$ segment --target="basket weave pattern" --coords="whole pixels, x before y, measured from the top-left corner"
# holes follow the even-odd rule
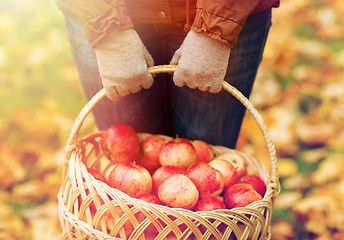
[[[76,120],[70,134],[66,148],[65,161],[62,184],[58,195],[59,209],[59,215],[62,228],[62,239],[153,239],[149,233],[154,229],[154,239],[228,239],[234,235],[238,239],[245,239],[249,236],[253,239],[270,239],[270,226],[273,199],[279,190],[279,186],[275,150],[265,124],[257,111],[248,100],[244,97],[234,88],[224,81],[223,88],[241,101],[255,119],[262,132],[270,153],[271,161],[269,171],[263,163],[246,154],[220,146],[212,146],[216,155],[224,152],[233,151],[241,155],[245,160],[249,169],[263,179],[267,187],[266,193],[262,200],[254,202],[246,207],[231,209],[224,209],[207,212],[195,212],[183,209],[170,208],[166,206],[151,204],[141,200],[133,198],[124,193],[109,186],[103,182],[96,180],[88,173],[87,168],[92,168],[100,172],[103,176],[107,176],[114,165],[102,154],[99,142],[101,136],[101,132],[93,134],[79,140],[78,135],[83,122],[92,109],[105,94],[104,89],[97,94],[83,109]],[[158,66],[149,70],[152,74],[164,72],[171,73],[176,69],[172,66]],[[115,224],[110,225],[106,223],[107,216],[113,217]],[[126,233],[129,225],[131,229],[130,236]],[[140,139],[144,138],[147,134],[138,134]],[[118,214],[119,210],[124,214]]]

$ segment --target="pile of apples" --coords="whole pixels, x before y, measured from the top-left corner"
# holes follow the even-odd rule
[[[182,208],[194,211],[209,211],[219,209],[230,209],[238,207],[244,207],[253,202],[263,198],[266,190],[266,185],[259,176],[247,173],[247,165],[243,158],[234,152],[227,152],[216,155],[209,144],[201,140],[190,140],[183,138],[174,138],[168,139],[160,135],[148,135],[140,140],[137,133],[130,125],[119,124],[111,127],[103,132],[100,144],[103,153],[114,165],[106,180],[99,172],[89,168],[89,172],[97,179],[105,182],[111,187],[119,190],[134,198],[140,199],[150,203],[165,205],[172,208]]]

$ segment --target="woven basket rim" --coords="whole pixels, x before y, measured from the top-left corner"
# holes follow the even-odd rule
[[[80,212],[86,211],[88,207],[80,209],[78,214],[71,212],[74,207],[76,198],[84,190],[78,186],[77,179],[86,179],[85,185],[95,189],[98,194],[111,192],[111,196],[121,199],[122,204],[128,206],[139,205],[139,209],[144,209],[158,214],[159,212],[164,213],[169,213],[173,216],[179,216],[181,223],[191,221],[187,219],[198,219],[203,225],[207,224],[202,218],[221,219],[232,229],[235,235],[240,231],[236,223],[245,223],[251,234],[260,234],[255,231],[256,227],[256,222],[244,217],[247,214],[254,216],[261,225],[260,230],[265,234],[270,235],[270,224],[272,209],[273,190],[270,182],[267,182],[267,189],[263,199],[252,203],[242,208],[225,209],[199,212],[180,208],[172,208],[165,206],[148,203],[130,196],[119,190],[112,188],[104,182],[96,180],[87,172],[86,167],[82,159],[87,155],[83,149],[90,143],[99,145],[99,133],[94,133],[87,136],[81,139],[77,147],[71,151],[71,157],[68,162],[69,166],[69,174],[63,183],[63,187],[61,188],[58,196],[60,220],[66,229],[74,228],[98,239],[119,239],[111,237],[97,228],[87,221],[80,219]],[[251,158],[244,160],[258,165],[254,168],[261,172],[257,175],[269,177],[268,171],[262,162],[258,161],[248,154],[242,153]],[[97,210],[97,214],[94,218],[99,220],[92,220],[96,222],[101,221],[103,211],[108,211],[106,203]],[[229,151],[242,152],[235,150],[220,146],[212,146],[216,152]],[[216,237],[216,231],[213,226],[209,226],[208,231]],[[137,133],[142,139],[146,136],[152,134],[142,133]],[[87,201],[84,202],[89,205],[93,197],[88,196]],[[196,234],[194,226],[188,234],[192,233]],[[162,236],[166,233],[165,229],[161,232]],[[227,220],[229,215],[234,221]],[[101,152],[97,155],[102,155],[109,161]],[[264,215],[259,211],[265,211]],[[127,219],[132,219],[129,215]],[[135,234],[140,234],[139,230]],[[112,205],[117,206],[114,202]],[[170,138],[168,135],[164,137]],[[70,190],[74,187],[74,191]],[[82,215],[88,214],[86,212]]]

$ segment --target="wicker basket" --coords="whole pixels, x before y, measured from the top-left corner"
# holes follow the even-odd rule
[[[92,109],[105,95],[104,89],[97,93],[84,107],[76,120],[70,133],[66,149],[62,185],[58,194],[59,216],[62,228],[62,239],[152,239],[146,232],[153,228],[156,232],[154,239],[271,239],[271,218],[273,206],[273,198],[278,194],[279,184],[275,149],[265,124],[260,115],[250,102],[238,90],[223,81],[223,89],[230,93],[240,101],[252,115],[262,132],[270,154],[270,171],[266,168],[262,162],[241,152],[220,146],[213,146],[215,154],[232,151],[243,156],[248,166],[252,172],[258,175],[266,182],[267,190],[262,200],[253,203],[244,208],[226,209],[205,212],[195,212],[183,209],[170,208],[165,206],[152,204],[133,198],[118,190],[112,188],[103,182],[96,180],[87,172],[87,167],[92,167],[106,176],[113,166],[102,153],[99,144],[101,132],[91,135],[79,140],[78,135],[85,119]],[[160,73],[173,73],[177,66],[165,65],[153,67],[148,70],[153,74]],[[109,226],[106,222],[105,216],[110,213],[116,224]],[[129,224],[131,228],[131,236],[126,236]],[[142,138],[147,134],[143,133],[138,136]],[[142,218],[137,219],[140,213]],[[123,214],[118,214],[120,209]]]

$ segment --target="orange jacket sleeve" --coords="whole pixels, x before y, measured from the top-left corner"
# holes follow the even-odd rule
[[[133,28],[133,25],[129,15],[126,7],[125,0],[114,0],[110,1],[104,0],[56,0],[57,6],[64,12],[71,15],[75,16],[80,22],[82,26],[86,36],[92,47],[94,47],[104,36],[110,28],[117,28],[118,30],[122,30],[126,29]]]
[[[236,41],[240,33],[247,18],[255,9],[259,3],[259,0],[240,0],[242,1],[234,0],[197,0],[197,7],[195,19],[191,29],[197,32],[201,32],[213,38],[221,41],[226,43],[232,47]]]

